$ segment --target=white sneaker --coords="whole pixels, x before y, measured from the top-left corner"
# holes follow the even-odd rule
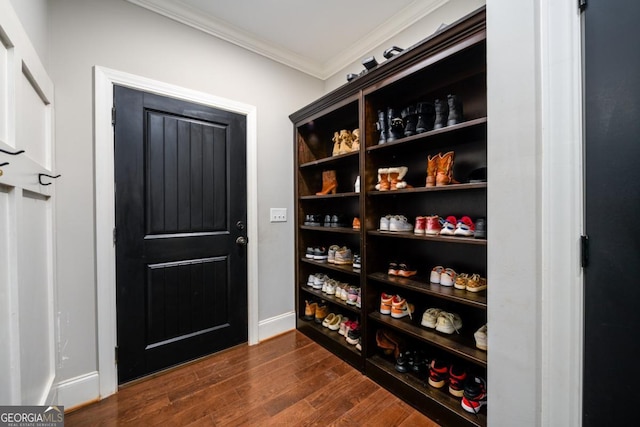
[[[385,217],[381,217],[380,221],[379,230],[382,231],[389,231],[389,230],[391,215],[386,215]]]
[[[320,273],[315,275],[314,280],[313,289],[320,290],[322,289],[325,281],[328,277],[325,275]]]
[[[396,215],[390,219],[389,227],[389,231],[402,232],[413,231],[413,225],[408,222],[407,218],[401,215]]]
[[[444,271],[444,267],[441,266],[437,266],[432,269],[430,276],[430,282],[436,284],[440,284],[441,279],[441,275]]]
[[[328,295],[335,295],[335,293],[336,285],[337,281],[333,279],[330,279],[325,282],[325,290],[324,292]]]
[[[462,326],[462,321],[459,315],[455,313],[445,312],[441,312],[437,320],[436,326],[436,330],[444,333],[451,334],[455,331],[457,334]]]
[[[476,342],[476,347],[482,350],[488,351],[487,350],[487,324],[485,324],[474,333],[474,337]]]
[[[432,329],[436,328],[437,320],[439,316],[444,310],[437,308],[428,308],[424,313],[422,318],[421,325]]]
[[[308,277],[307,286],[312,287],[314,287],[313,286],[315,279],[315,274],[310,274]]]
[[[454,286],[456,278],[456,273],[453,269],[449,268],[446,268],[442,273],[440,279],[440,285],[443,286],[449,287]]]

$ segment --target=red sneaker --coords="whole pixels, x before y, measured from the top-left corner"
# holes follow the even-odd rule
[[[469,378],[466,382],[463,393],[463,397],[461,401],[461,405],[464,410],[468,412],[477,414],[483,406],[487,404],[487,399],[486,382],[483,378],[476,376]]]
[[[426,223],[425,234],[430,235],[439,235],[441,230],[440,217],[436,215],[433,216],[430,216],[426,217]]]
[[[446,384],[448,377],[449,370],[449,366],[444,362],[440,360],[434,359],[431,362],[429,369],[429,377],[428,382],[430,386],[437,388],[442,388]]]
[[[427,221],[427,217],[422,216],[418,216],[415,220],[414,234],[419,235],[424,235],[425,233]]]
[[[453,234],[457,236],[469,237],[473,237],[475,232],[475,226],[472,220],[468,216],[464,216],[457,221],[456,228]]]
[[[467,377],[467,374],[465,369],[458,366],[452,365],[449,370],[449,392],[454,396],[459,397],[463,397],[464,388],[464,384]]]

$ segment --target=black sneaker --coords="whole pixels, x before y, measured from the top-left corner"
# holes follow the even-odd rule
[[[402,353],[396,360],[395,369],[396,371],[404,373],[412,370],[413,361],[414,355],[414,351],[406,351]]]
[[[326,248],[324,247],[317,247],[313,249],[313,259],[316,261],[324,263],[327,262],[328,258],[328,253]]]
[[[305,258],[310,259],[314,259],[314,248],[310,247],[307,247],[306,251]]]
[[[483,406],[487,404],[487,394],[486,381],[482,378],[478,376],[470,376],[466,382],[463,393],[463,397],[461,401],[461,405],[464,410],[468,412],[477,414]]]
[[[356,270],[360,270],[361,268],[361,256],[356,254],[353,258],[353,269]]]

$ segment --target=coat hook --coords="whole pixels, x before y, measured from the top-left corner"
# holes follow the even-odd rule
[[[47,185],[51,185],[51,182],[47,183],[45,183],[42,181],[42,177],[47,177],[55,179],[60,177],[61,175],[59,174],[55,176],[50,175],[42,173],[39,173],[38,176],[40,185],[46,186]]]
[[[10,155],[17,155],[21,154],[25,152],[25,150],[20,150],[15,152],[11,152],[6,150],[0,149],[0,152]]]

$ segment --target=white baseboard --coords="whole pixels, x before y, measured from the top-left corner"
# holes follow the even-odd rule
[[[289,312],[267,319],[259,321],[258,329],[259,335],[259,341],[267,339],[285,332],[295,329],[296,323],[296,316],[295,312]]]
[[[71,379],[60,382],[57,387],[58,399],[58,404],[64,406],[66,410],[96,400],[100,398],[99,385],[99,375],[97,370]]]

